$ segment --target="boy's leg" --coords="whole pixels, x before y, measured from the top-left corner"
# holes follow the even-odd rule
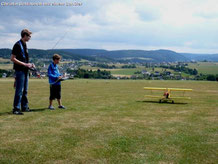
[[[57,87],[57,98],[56,96],[58,103],[59,107],[57,108],[64,109],[66,108],[62,105],[61,98],[61,85],[60,85],[58,86]]]
[[[52,105],[53,100],[49,100],[49,105],[48,109],[53,110],[55,109]]]
[[[52,110],[54,110],[54,106],[53,108],[52,103],[54,99],[54,89],[53,85],[50,85],[50,92],[49,103],[49,107],[48,108]]]
[[[58,108],[62,109],[66,109],[62,104],[61,99],[57,99],[59,105]]]
[[[53,100],[49,100],[49,106],[53,106],[52,105]]]
[[[60,106],[62,106],[62,104],[61,99],[57,99],[59,107]]]

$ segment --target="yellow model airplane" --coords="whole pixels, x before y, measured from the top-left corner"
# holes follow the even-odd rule
[[[192,91],[192,89],[188,89],[174,88],[165,88],[149,87],[144,87],[145,90],[151,90],[151,94],[153,90],[157,90],[164,91],[164,94],[162,96],[150,95],[145,95],[145,97],[152,98],[157,98],[159,99],[159,103],[164,102],[172,101],[170,102],[174,103],[174,100],[177,99],[184,99],[188,100],[192,98],[190,97],[185,97],[184,95],[186,91]],[[171,95],[172,90],[173,91],[181,91],[183,92],[183,96],[179,97],[175,97]]]

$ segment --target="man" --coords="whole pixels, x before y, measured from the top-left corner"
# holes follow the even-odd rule
[[[21,39],[15,43],[15,44],[12,50],[11,60],[14,64],[15,76],[16,80],[15,89],[15,93],[13,107],[13,114],[18,115],[23,115],[23,112],[22,114],[21,110],[24,112],[29,112],[28,101],[27,97],[28,85],[29,74],[28,72],[29,68],[31,68],[35,67],[33,64],[29,63],[29,58],[28,51],[26,43],[27,42],[30,40],[32,32],[27,29],[25,29],[21,31]]]

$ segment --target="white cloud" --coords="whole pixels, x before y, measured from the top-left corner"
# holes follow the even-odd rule
[[[0,28],[1,31],[0,38],[7,41],[0,44],[0,48],[11,48],[12,41],[13,43],[19,38],[20,32],[23,28],[28,28],[34,32],[31,40],[28,44],[29,48],[40,48],[49,49],[59,40],[63,38],[56,48],[84,48],[131,49],[144,49],[148,48],[157,49],[163,48],[182,51],[211,52],[218,53],[217,45],[218,41],[218,8],[216,0],[127,0],[125,1],[121,0],[81,0],[84,6],[78,7],[0,7],[1,12],[0,19],[1,23]],[[54,0],[62,2],[64,0]]]

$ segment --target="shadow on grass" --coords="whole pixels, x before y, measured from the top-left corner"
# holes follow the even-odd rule
[[[46,110],[49,108],[40,108],[36,109],[30,109],[30,112],[41,112]],[[4,112],[0,113],[0,116],[9,115],[13,115],[12,111],[10,112]],[[29,113],[27,112],[22,112],[25,113]]]
[[[165,101],[167,102],[161,102],[161,103],[158,101],[152,101],[144,100],[142,101],[137,101],[135,102],[148,103],[161,104],[173,104],[171,105],[175,104],[184,105],[189,104],[187,103],[175,102],[173,103]]]
[[[31,112],[41,112],[49,109],[47,108],[39,108],[37,109],[31,109]]]
[[[10,112],[4,112],[0,113],[0,116],[8,115],[12,115],[13,114],[12,111]]]

